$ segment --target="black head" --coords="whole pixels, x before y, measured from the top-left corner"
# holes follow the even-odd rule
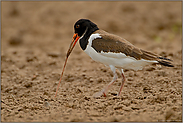
[[[74,26],[75,33],[79,34],[77,35],[81,37],[82,35],[83,37],[83,34],[87,32],[88,33],[92,33],[97,30],[99,29],[96,24],[95,24],[89,20],[87,19],[81,19],[77,21]]]

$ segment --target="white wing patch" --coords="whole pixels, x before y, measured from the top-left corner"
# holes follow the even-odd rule
[[[126,58],[127,56],[123,53],[118,53],[108,52],[104,52],[102,50],[100,54],[107,57],[118,58]]]
[[[92,45],[92,41],[97,38],[102,38],[99,33],[95,33],[97,34],[93,34],[89,37],[88,41],[89,39],[89,41],[88,45],[91,46]]]

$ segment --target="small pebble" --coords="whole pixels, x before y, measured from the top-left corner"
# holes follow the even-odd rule
[[[46,107],[50,107],[50,105],[46,100],[44,103],[45,108]]]

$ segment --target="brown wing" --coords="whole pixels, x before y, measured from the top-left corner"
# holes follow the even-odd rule
[[[103,31],[98,32],[100,33],[102,38],[98,38],[93,40],[92,42],[92,46],[96,51],[100,53],[101,51],[106,52],[123,53],[128,56],[130,56],[136,58],[137,60],[141,59],[141,55],[143,55],[142,51],[138,48],[136,47],[126,40],[118,36],[111,34],[108,33]]]
[[[120,37],[106,32],[102,30],[99,30],[94,33],[100,33],[102,38],[98,38],[93,40],[92,42],[92,46],[96,51],[100,53],[101,51],[106,52],[123,53],[128,56],[134,57],[134,58],[138,60],[142,59],[149,60],[155,60],[159,62],[161,64],[165,66],[173,67],[173,64],[170,62],[171,60],[167,58],[162,57],[156,54],[149,51],[144,50],[136,47],[132,44],[126,40]]]

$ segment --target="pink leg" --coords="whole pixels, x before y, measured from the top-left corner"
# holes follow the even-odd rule
[[[115,68],[116,69],[115,67],[110,65],[111,70],[113,71],[113,76],[114,74],[113,80],[103,89],[101,91],[94,94],[93,97],[99,97],[103,95],[104,95],[105,98],[106,96],[106,94],[110,86],[117,80],[117,76],[116,72]]]
[[[120,71],[122,76],[122,81],[120,89],[118,93],[118,96],[120,96],[122,90],[125,82],[126,80],[125,76],[124,75],[123,69],[120,70],[119,68]]]

